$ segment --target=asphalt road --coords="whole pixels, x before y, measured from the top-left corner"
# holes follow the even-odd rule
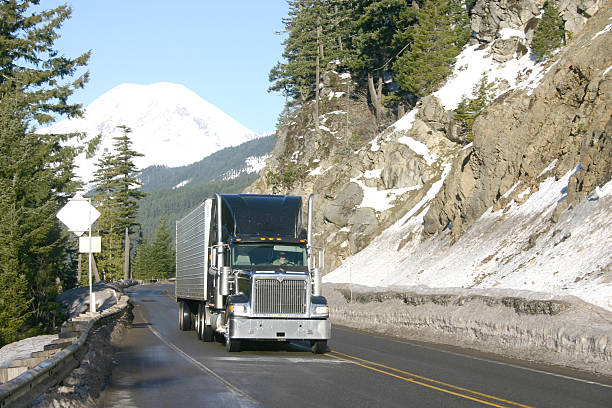
[[[328,352],[322,355],[313,355],[305,345],[280,343],[251,343],[238,353],[227,353],[222,343],[204,343],[198,340],[195,332],[178,331],[178,311],[170,286],[141,286],[129,289],[135,308],[133,325],[115,356],[116,364],[109,385],[99,399],[99,407],[382,407],[523,407],[612,407],[612,379],[583,377],[542,371],[543,370],[442,349],[434,345],[419,345],[337,328],[333,329]]]

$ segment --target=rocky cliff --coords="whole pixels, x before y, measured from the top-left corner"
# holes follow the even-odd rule
[[[532,194],[544,175],[542,171],[551,163],[557,163],[551,171],[558,179],[577,165],[582,168],[571,177],[567,198],[555,211],[554,218],[571,206],[575,205],[588,194],[611,179],[612,147],[609,136],[612,126],[612,77],[607,71],[612,64],[612,49],[610,35],[602,32],[610,22],[610,4],[590,20],[570,44],[556,56],[539,85],[534,91],[515,90],[502,94],[474,123],[474,142],[471,148],[461,151],[454,159],[452,169],[441,191],[431,204],[431,208],[425,217],[425,233],[434,234],[449,226],[455,238],[459,237],[491,206],[502,208],[528,186]],[[517,188],[509,195],[504,194],[520,182],[523,188]]]
[[[510,204],[519,205],[537,192],[542,181],[552,175],[559,179],[575,168],[564,195],[549,219],[556,220],[588,195],[611,179],[610,119],[612,112],[612,94],[610,87],[612,6],[604,1],[568,0],[559,2],[567,34],[567,45],[545,64],[535,64],[529,57],[529,46],[540,17],[544,1],[490,1],[478,0],[472,12],[472,26],[475,36],[465,54],[478,55],[490,65],[489,73],[495,84],[497,97],[474,124],[474,143],[467,145],[458,133],[452,114],[467,80],[475,82],[483,71],[474,70],[477,63],[459,58],[455,72],[443,89],[421,100],[413,110],[383,131],[378,130],[362,96],[352,95],[351,79],[331,71],[322,89],[324,104],[319,129],[314,129],[312,111],[305,108],[277,131],[277,147],[261,178],[248,191],[262,193],[315,194],[317,243],[327,249],[326,270],[331,272],[350,257],[367,247],[383,231],[418,218],[420,227],[390,236],[395,241],[377,244],[398,250],[408,246],[416,254],[426,237],[448,236],[450,240],[431,246],[448,247],[461,238],[488,209],[503,209]],[[497,228],[494,222],[487,229]]]

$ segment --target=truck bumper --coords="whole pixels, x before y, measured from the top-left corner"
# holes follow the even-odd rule
[[[329,319],[322,320],[306,319],[276,319],[244,318],[232,317],[229,321],[229,334],[232,339],[282,340],[328,340],[331,336],[331,324]]]

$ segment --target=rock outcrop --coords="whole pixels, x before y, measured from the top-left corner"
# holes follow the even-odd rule
[[[425,217],[425,233],[433,234],[450,227],[455,238],[459,238],[488,207],[495,206],[502,207],[508,200],[516,198],[519,191],[508,197],[502,197],[519,181],[528,186],[535,186],[543,170],[556,159],[554,174],[558,177],[579,166],[580,170],[572,177],[567,199],[557,210],[557,214],[575,204],[597,186],[609,180],[612,155],[610,137],[612,110],[612,77],[607,71],[612,64],[612,43],[609,33],[598,34],[606,27],[612,14],[612,9],[609,5],[591,20],[579,36],[556,57],[540,84],[532,93],[528,90],[515,90],[501,96],[487,108],[474,124],[474,143],[472,148],[461,152],[454,160],[452,171]]]
[[[247,192],[301,195],[305,198],[315,192],[315,243],[326,248],[326,272],[332,271],[348,257],[362,250],[380,233],[412,210],[425,211],[425,195],[452,165],[452,170],[425,215],[425,235],[432,235],[451,227],[453,239],[459,238],[486,209],[493,206],[499,209],[511,200],[519,201],[518,193],[506,194],[519,181],[535,188],[543,170],[556,159],[553,173],[559,177],[580,164],[583,168],[573,177],[568,190],[568,197],[553,218],[610,177],[610,74],[610,31],[599,34],[609,22],[610,6],[601,1],[571,0],[558,3],[566,23],[566,29],[573,33],[565,50],[556,56],[539,78],[540,84],[519,85],[520,81],[532,74],[527,69],[517,73],[517,79],[501,80],[497,85],[498,93],[508,89],[474,123],[474,142],[469,149],[450,112],[434,95],[423,98],[414,109],[390,128],[380,131],[363,95],[358,95],[350,78],[329,68],[321,89],[320,126],[316,129],[312,106],[305,105],[288,117],[277,132],[277,145],[259,179]],[[472,10],[473,41],[482,43],[497,63],[507,63],[526,54],[541,16],[544,0],[502,1],[478,0]]]

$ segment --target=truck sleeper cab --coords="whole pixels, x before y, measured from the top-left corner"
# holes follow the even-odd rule
[[[209,199],[177,223],[177,263],[176,296],[179,306],[179,329],[185,330],[195,329],[202,340],[211,341],[216,337],[224,340],[229,351],[239,351],[242,340],[309,340],[314,353],[325,352],[331,331],[327,301],[320,293],[321,269],[324,254],[323,250],[312,246],[312,213],[313,195],[308,200],[308,231],[302,227],[301,197],[261,195],[217,195],[214,199]]]

